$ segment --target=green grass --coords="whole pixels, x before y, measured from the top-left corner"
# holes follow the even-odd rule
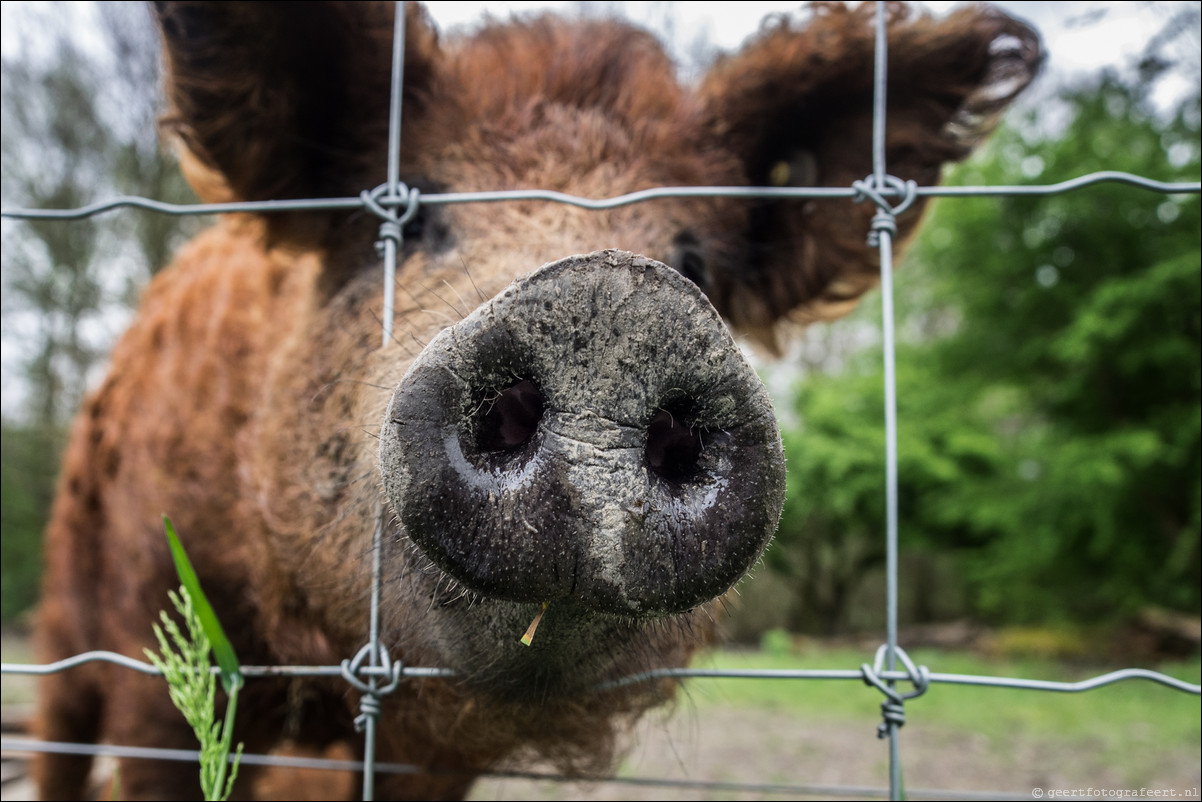
[[[1155,783],[1166,759],[1180,760],[1192,752],[1194,765],[1202,740],[1202,711],[1198,697],[1138,678],[1080,693],[1065,693],[933,683],[924,696],[906,702],[907,726],[905,733],[914,738],[921,732],[961,733],[984,741],[992,754],[1007,754],[1019,742],[1045,743],[1056,748],[1091,753],[1099,765],[1106,765],[1133,785]],[[786,711],[809,720],[854,719],[870,722],[879,719],[880,692],[856,680],[793,680],[695,679],[686,685],[686,694],[702,713],[709,706],[756,707]],[[1066,681],[1074,681],[1113,671],[1115,667],[1071,665],[1046,658],[992,659],[967,653],[917,650],[910,654],[917,665],[925,665],[933,672]],[[732,669],[759,668],[786,669],[856,669],[873,654],[847,649],[818,648],[800,653],[718,651],[694,663],[698,667]],[[1202,661],[1196,656],[1191,660],[1155,666],[1155,670],[1196,684],[1202,679]]]
[[[6,674],[0,687],[0,704],[5,707],[30,705],[34,699],[37,680],[33,677],[24,675]],[[34,655],[29,637],[22,633],[11,632],[6,629],[0,636],[0,654],[3,662],[21,664],[34,662]]]

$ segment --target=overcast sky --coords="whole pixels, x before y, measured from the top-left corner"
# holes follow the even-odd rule
[[[1198,9],[1198,0],[1114,2],[1014,2],[1003,0],[994,4],[1034,24],[1043,36],[1049,56],[1045,84],[1111,67],[1127,68],[1165,23],[1186,8]],[[796,11],[803,3],[777,0],[743,0],[739,2],[672,2],[668,0],[616,0],[608,2],[539,2],[531,0],[516,2],[475,2],[468,0],[432,0],[426,4],[442,31],[478,23],[486,12],[496,17],[541,10],[574,11],[583,6],[595,13],[608,12],[624,16],[670,40],[675,48],[686,49],[699,41],[722,50],[736,50],[769,13]],[[4,2],[1,46],[10,54],[14,48],[36,53],[38,46],[21,31],[19,7],[28,3]],[[1191,54],[1197,66],[1202,38],[1196,15],[1188,32],[1175,43],[1175,53]],[[86,41],[94,28],[87,12],[89,3],[71,3],[65,17],[79,30],[80,38]],[[1185,78],[1176,78],[1159,88],[1165,95],[1176,95],[1187,90]],[[941,0],[919,4],[941,14],[966,3]]]
[[[1029,21],[1042,33],[1049,54],[1048,74],[1055,77],[1076,76],[1110,66],[1124,67],[1140,54],[1149,39],[1161,30],[1167,20],[1188,6],[1198,7],[1196,0],[1181,2],[993,2],[1013,15]],[[741,2],[649,2],[632,0],[628,2],[588,3],[592,7],[604,7],[660,33],[667,18],[676,26],[674,41],[687,44],[701,38],[724,50],[735,50],[757,27],[768,13],[796,11],[802,3],[771,0],[745,0]],[[433,17],[445,31],[479,21],[485,10],[496,16],[541,9],[570,10],[582,4],[574,2],[463,2],[459,0],[436,0],[426,3]],[[964,2],[929,2],[921,4],[937,13],[944,13]],[[1196,22],[1184,40],[1197,53],[1200,37]],[[1163,91],[1182,91],[1181,85]]]

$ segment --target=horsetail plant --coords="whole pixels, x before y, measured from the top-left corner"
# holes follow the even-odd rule
[[[147,649],[146,654],[151,663],[161,671],[168,684],[172,701],[183,714],[200,742],[200,784],[206,800],[226,800],[229,796],[237,773],[243,745],[238,744],[232,762],[229,758],[238,693],[245,681],[234,651],[201,587],[197,576],[168,518],[164,516],[165,530],[181,583],[179,594],[169,591],[170,599],[183,620],[186,634],[165,610],[160,613],[162,626],[152,625],[162,656]],[[216,685],[210,654],[216,659],[223,688],[228,698],[224,723],[215,722]]]

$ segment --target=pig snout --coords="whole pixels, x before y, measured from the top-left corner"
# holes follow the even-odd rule
[[[765,388],[740,352],[714,308],[693,284],[662,263],[620,251],[604,251],[554,262],[518,280],[459,323],[441,332],[418,356],[392,397],[382,431],[381,470],[387,495],[408,537],[445,573],[485,597],[514,602],[552,602],[563,598],[605,613],[651,615],[685,611],[726,591],[754,564],[776,529],[784,498],[784,462],[779,432]]]

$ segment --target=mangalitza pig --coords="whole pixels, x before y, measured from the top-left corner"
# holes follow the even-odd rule
[[[171,516],[243,664],[332,665],[352,656],[367,641],[374,530],[382,525],[381,637],[393,657],[407,665],[453,668],[454,678],[407,678],[383,701],[377,757],[419,769],[377,778],[380,797],[460,798],[488,768],[542,758],[570,772],[600,772],[613,763],[617,738],[641,712],[672,697],[670,681],[597,688],[636,671],[685,664],[712,631],[710,606],[757,561],[778,523],[785,481],[780,441],[766,393],[732,342],[728,327],[774,350],[790,327],[843,314],[877,279],[877,256],[865,243],[874,208],[848,200],[756,200],[699,197],[655,200],[598,212],[542,201],[425,205],[403,230],[394,337],[381,348],[382,286],[375,217],[364,209],[230,216],[193,240],[147,289],[139,313],[75,425],[46,542],[46,577],[36,636],[43,661],[106,648],[140,658],[176,580],[160,516]],[[597,199],[663,185],[849,185],[871,173],[873,5],[820,4],[793,17],[772,17],[738,53],[719,59],[696,86],[682,86],[655,38],[620,21],[538,17],[491,24],[466,37],[440,38],[421,6],[408,4],[401,179],[427,194],[539,187]],[[167,128],[180,144],[185,173],[205,201],[351,197],[384,181],[394,6],[389,3],[162,3],[156,5],[166,52]],[[925,186],[982,140],[1042,60],[1035,32],[989,7],[968,7],[938,21],[890,3],[888,168]],[[43,679],[38,725],[45,739],[194,749],[194,737],[159,679],[97,662]],[[236,738],[251,752],[323,750],[360,741],[353,727],[359,696],[342,679],[249,679],[239,703]],[[122,759],[115,792],[139,799],[198,794],[194,764]],[[35,770],[45,799],[86,794],[87,758],[45,755]],[[263,774],[244,765],[238,794],[262,793]],[[519,640],[545,604],[546,609],[529,647]],[[902,239],[915,227],[913,210],[899,221]]]

